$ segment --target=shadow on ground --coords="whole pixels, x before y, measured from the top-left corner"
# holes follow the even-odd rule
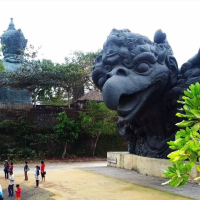
[[[52,197],[56,195],[55,194],[49,191],[42,188],[36,188],[28,186],[26,186],[24,185],[22,190],[21,199],[24,200],[22,199],[29,200],[45,200],[43,199],[48,200],[54,200],[56,199]],[[12,197],[8,197],[8,192],[5,188],[3,191],[4,197],[5,200],[9,199],[10,200],[16,200],[15,192],[14,191],[14,196]]]

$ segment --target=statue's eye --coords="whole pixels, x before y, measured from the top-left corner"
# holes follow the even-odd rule
[[[148,71],[149,69],[149,65],[146,63],[140,63],[140,64],[136,66],[135,71],[139,73],[143,73]]]
[[[107,65],[103,67],[105,68],[105,69],[110,72],[112,69],[113,68],[109,65]]]
[[[136,40],[136,42],[138,45],[142,45],[145,44],[144,39],[142,38],[138,38],[140,39]]]
[[[102,88],[104,84],[106,81],[106,80],[104,76],[101,76],[98,81],[98,85]]]

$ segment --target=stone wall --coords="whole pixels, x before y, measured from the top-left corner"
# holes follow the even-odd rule
[[[39,126],[42,128],[46,128],[53,127],[57,122],[57,118],[59,113],[65,111],[70,119],[74,119],[78,114],[78,111],[74,109],[69,109],[57,107],[53,107],[49,106],[51,107],[39,107],[39,108],[23,110],[17,109],[0,109],[0,119],[1,121],[7,119],[15,119],[23,115],[31,123]]]
[[[18,103],[14,102],[16,103],[6,102],[0,102],[0,110],[4,109],[15,110],[28,109],[30,109],[34,106],[30,103],[25,103],[27,104],[23,103]]]

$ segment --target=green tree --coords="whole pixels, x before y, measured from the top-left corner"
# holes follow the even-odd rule
[[[72,101],[73,94],[76,100],[77,94],[80,93],[80,88],[82,88],[82,92],[84,92],[84,86],[89,86],[90,82],[90,76],[94,60],[97,54],[92,52],[88,53],[78,52],[74,52],[71,57],[65,58],[66,62],[63,64],[55,64],[49,60],[34,60],[37,56],[38,50],[35,50],[33,46],[29,47],[31,48],[27,48],[25,52],[22,52],[25,58],[22,62],[22,66],[13,72],[6,73],[6,77],[5,86],[6,86],[18,89],[26,89],[32,93],[34,105],[36,105],[36,102],[39,100],[44,103],[47,103],[53,105],[61,105],[67,101],[69,109]]]
[[[176,134],[175,141],[168,142],[170,148],[174,151],[168,155],[173,165],[168,168],[168,169],[164,171],[164,176],[171,179],[163,184],[170,184],[170,186],[175,187],[182,186],[188,182],[189,178],[191,178],[195,181],[199,183],[200,181],[200,177],[191,177],[190,172],[195,167],[200,173],[200,164],[199,166],[200,158],[200,135],[199,131],[200,125],[200,84],[196,83],[195,85],[190,85],[188,90],[184,91],[185,96],[182,97],[184,101],[177,101],[183,105],[183,107],[179,113],[175,114],[179,117],[186,119],[176,125],[181,128]]]
[[[65,64],[70,64],[77,65],[80,71],[81,69],[82,73],[82,77],[80,80],[80,84],[75,85],[73,88],[72,95],[74,100],[78,99],[78,98],[84,94],[84,88],[87,89],[89,89],[92,85],[93,87],[93,83],[91,79],[91,74],[95,59],[100,52],[100,50],[99,50],[95,52],[89,52],[75,51],[71,53],[68,57],[65,57]]]
[[[35,136],[33,132],[34,129],[36,129],[36,126],[32,125],[26,121],[25,113],[21,112],[20,111],[17,118],[2,120],[0,123],[0,133],[1,131],[0,138],[0,147],[1,155],[6,158],[10,157],[11,159],[14,158],[22,158],[35,156],[35,150],[31,150],[30,147],[30,142],[34,137]]]
[[[65,105],[64,106],[68,104],[67,96],[63,88],[57,87],[45,87],[41,89],[38,94],[37,101],[41,102],[40,103],[40,104],[45,105],[50,105],[61,106]]]
[[[25,62],[23,63],[21,67],[19,67],[16,71],[12,72],[7,72],[6,75],[6,81],[5,79],[4,85],[12,88],[19,89],[26,89],[32,93],[34,105],[36,106],[37,96],[41,89],[45,88],[46,87],[51,87],[54,83],[52,75],[53,68],[54,64],[50,61],[49,60],[45,60],[39,61],[41,60],[35,60],[37,61]]]
[[[65,94],[66,94],[68,103],[68,108],[70,108],[70,105],[72,97],[73,89],[74,87],[78,87],[84,84],[84,76],[86,75],[84,72],[78,65],[70,63],[71,64],[62,64],[60,65],[55,67],[55,71],[54,73],[58,75],[54,77],[55,85],[58,87],[63,89]]]
[[[31,46],[25,48],[25,50],[21,52],[20,59],[22,54],[23,59],[21,59],[21,67],[17,68],[17,70],[12,72],[6,72],[6,78],[3,82],[4,86],[13,88],[18,89],[26,89],[30,92],[32,93],[33,102],[36,107],[37,96],[40,90],[44,88],[45,87],[51,87],[53,80],[51,76],[50,78],[50,73],[53,69],[54,63],[53,63],[49,60],[43,59],[42,61],[38,60],[34,60],[37,58],[38,52],[40,48],[36,49],[33,45],[29,45]]]
[[[95,154],[95,150],[97,146],[97,143],[101,134],[114,134],[117,132],[117,128],[116,123],[117,115],[116,111],[113,111],[107,108],[104,103],[97,103],[93,101],[88,101],[86,104],[84,112],[79,112],[79,121],[81,130],[89,135],[94,138],[94,141],[92,153],[93,157]]]
[[[55,130],[57,140],[60,144],[64,146],[64,150],[62,156],[62,158],[63,160],[66,154],[67,146],[69,144],[73,144],[74,142],[77,138],[79,133],[79,129],[76,122],[74,120],[70,120],[67,116],[66,112],[60,112],[58,118],[57,118],[59,122],[54,128],[54,132]]]

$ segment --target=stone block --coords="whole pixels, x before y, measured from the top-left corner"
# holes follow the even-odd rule
[[[107,152],[107,165],[113,167],[122,168],[136,171],[142,174],[143,174],[156,177],[162,177],[163,175],[163,170],[166,170],[170,165],[171,167],[172,163],[170,163],[168,159],[160,159],[145,157],[132,154],[131,154],[127,152]],[[196,177],[200,176],[200,174],[194,167],[193,169],[190,175],[192,176],[190,177]],[[117,162],[112,162],[112,160],[115,161]]]

